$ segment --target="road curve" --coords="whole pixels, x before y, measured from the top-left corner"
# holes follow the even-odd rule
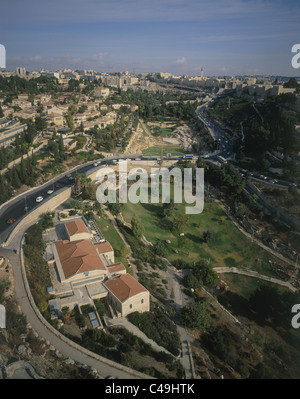
[[[16,298],[21,310],[26,317],[27,321],[38,335],[48,341],[64,356],[91,367],[95,369],[102,377],[111,376],[121,379],[147,379],[151,377],[111,361],[85,349],[78,345],[61,334],[50,325],[41,315],[35,305],[28,286],[25,270],[23,263],[23,254],[21,248],[24,230],[16,236],[8,247],[4,248],[0,248],[0,254],[8,258],[12,265],[15,283],[15,292]]]

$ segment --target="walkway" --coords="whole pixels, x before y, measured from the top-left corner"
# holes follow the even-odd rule
[[[255,271],[251,270],[237,269],[239,268],[233,267],[215,267],[217,268],[212,269],[218,273],[235,273],[244,275],[261,279],[280,285],[284,286],[288,288],[293,292],[296,292],[297,290],[296,288],[292,286],[289,282],[287,282],[274,278],[264,275],[262,275]]]

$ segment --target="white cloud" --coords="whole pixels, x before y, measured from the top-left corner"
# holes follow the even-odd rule
[[[37,55],[28,59],[30,60],[28,61],[33,62],[40,62],[45,59],[43,58],[45,57],[38,55]]]
[[[178,59],[174,62],[178,65],[183,65],[187,64],[187,61],[185,57],[183,57]]]
[[[102,61],[107,57],[108,53],[98,53],[96,54],[95,54],[90,57],[92,61]]]

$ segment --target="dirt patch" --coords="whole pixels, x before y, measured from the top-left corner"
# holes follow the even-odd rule
[[[136,130],[131,137],[129,142],[124,152],[130,154],[139,153],[148,148],[157,146],[162,147],[168,148],[169,145],[179,145],[183,150],[188,151],[192,150],[192,145],[197,142],[192,131],[185,123],[173,130],[173,134],[168,137],[155,136],[153,133],[155,128],[173,128],[177,125],[173,123],[148,122],[147,124],[141,121],[140,122]]]

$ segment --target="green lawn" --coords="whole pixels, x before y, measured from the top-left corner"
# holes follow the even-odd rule
[[[171,128],[159,128],[159,130],[157,134],[158,136],[163,137],[169,137],[173,135],[173,129]]]
[[[196,215],[186,215],[187,221],[186,226],[179,231],[170,231],[164,219],[160,216],[159,211],[161,204],[134,204],[128,203],[122,212],[125,220],[130,223],[133,214],[143,222],[145,236],[150,242],[155,243],[156,239],[170,240],[172,244],[168,244],[168,259],[172,261],[179,259],[192,263],[202,258],[207,259],[213,267],[241,267],[255,270],[264,275],[274,276],[269,264],[268,260],[276,261],[274,257],[243,235],[227,217],[220,206],[215,203],[205,203],[203,213]],[[187,238],[192,241],[190,253],[188,253],[178,247],[178,238],[180,233],[184,233]],[[178,209],[173,213],[176,215],[185,215],[185,204],[178,204]],[[212,238],[207,244],[203,239],[203,232],[208,230],[212,233]],[[179,253],[174,253],[175,249]]]
[[[130,251],[129,250],[125,245],[121,237],[110,220],[108,218],[105,214],[104,216],[99,217],[95,217],[97,223],[101,231],[105,238],[111,245],[114,250],[119,250],[119,251],[123,249],[123,256],[119,257],[115,256],[115,262],[122,262],[126,267],[128,263],[126,258]]]
[[[255,291],[257,289],[263,286],[276,287],[279,292],[290,292],[288,288],[275,284],[271,282],[253,277],[231,273],[221,274],[223,280],[229,285],[230,291],[235,293],[241,296],[247,300],[249,300],[251,296]]]
[[[177,145],[171,145],[171,144],[167,146],[166,145],[162,146],[156,146],[150,147],[142,151],[142,154],[145,156],[161,156],[161,150],[163,147],[163,155],[165,156],[169,153],[171,153],[172,156],[180,156],[185,154],[185,153],[181,147]]]

